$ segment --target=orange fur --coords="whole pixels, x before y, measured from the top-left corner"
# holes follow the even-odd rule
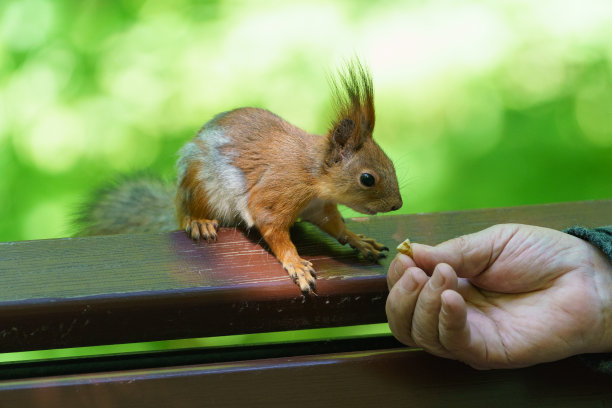
[[[289,236],[289,228],[300,216],[316,225],[343,243],[349,243],[365,256],[377,259],[385,247],[373,240],[347,230],[337,208],[338,203],[346,205],[358,211],[370,214],[395,210],[402,204],[393,164],[371,137],[375,121],[372,80],[368,71],[357,60],[347,67],[333,87],[336,104],[336,116],[327,135],[319,136],[307,133],[268,111],[255,108],[242,108],[219,115],[202,128],[218,140],[227,140],[217,150],[242,176],[238,182],[234,175],[218,182],[238,183],[248,197],[245,209],[253,225],[258,228],[274,253],[290,275],[305,293],[314,288],[314,271],[310,263],[300,258]],[[187,165],[178,186],[177,197],[177,213],[181,223],[184,218],[209,220],[216,216],[199,176],[202,161],[211,157],[199,157]],[[375,181],[375,185],[367,186],[360,182],[362,173],[368,173]],[[201,140],[196,138],[204,154],[208,154]]]
[[[185,217],[189,216],[195,219],[205,219],[214,218],[210,211],[206,194],[202,186],[197,177],[198,168],[196,163],[190,163],[186,170],[185,175],[179,184],[176,198],[177,206],[177,217],[180,224],[183,224]]]
[[[315,273],[311,263],[299,257],[298,253],[290,238],[289,232],[288,228],[273,226],[268,223],[260,227],[260,231],[273,252],[284,268],[293,280],[300,288],[303,293],[308,293],[315,288]]]

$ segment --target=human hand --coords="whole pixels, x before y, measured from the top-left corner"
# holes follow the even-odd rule
[[[460,360],[478,369],[520,367],[564,358],[579,353],[612,351],[612,265],[602,252],[587,242],[559,231],[527,225],[503,224],[448,241],[434,247],[412,243],[413,258],[400,254],[392,261],[387,278],[390,291],[386,306],[387,315],[392,333],[402,342],[411,346],[418,346],[435,355]]]

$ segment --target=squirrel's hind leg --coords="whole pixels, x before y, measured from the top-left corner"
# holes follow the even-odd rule
[[[217,240],[217,231],[219,224],[209,204],[209,199],[198,175],[198,167],[191,162],[186,168],[182,175],[177,191],[176,198],[177,220],[183,230],[185,230],[189,237],[196,241],[205,240],[209,243]]]

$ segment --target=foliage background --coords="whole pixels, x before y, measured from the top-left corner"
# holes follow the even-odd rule
[[[396,163],[407,213],[604,198],[612,197],[612,3],[608,0],[573,1],[527,0],[451,1],[319,1],[273,2],[126,0],[105,1],[37,0],[3,0],[0,4],[0,241],[50,238],[72,234],[71,214],[92,190],[121,173],[145,170],[172,179],[177,150],[215,113],[240,106],[265,107],[310,132],[324,133],[331,115],[326,75],[356,52],[368,62],[374,74],[377,114],[375,137]]]
[[[608,0],[517,0],[309,1],[83,0],[1,0],[0,5],[0,241],[52,238],[73,234],[72,214],[92,191],[122,173],[145,171],[172,179],[177,150],[215,113],[241,106],[265,107],[312,133],[325,133],[331,114],[326,76],[355,52],[363,57],[374,73],[377,112],[376,139],[396,163],[404,200],[403,213],[438,211],[612,197],[612,3]],[[122,351],[232,344],[388,333],[386,324],[363,327],[235,336],[220,338],[161,342],[121,346],[2,354],[0,361]]]

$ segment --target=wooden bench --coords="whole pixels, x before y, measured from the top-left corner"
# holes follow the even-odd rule
[[[312,261],[318,272],[318,296],[304,299],[272,255],[261,247],[259,236],[230,229],[221,230],[217,244],[193,244],[183,233],[55,239],[39,241],[0,243],[0,353],[12,352],[344,326],[385,322],[386,270],[395,250],[379,264],[371,264],[310,226],[298,224],[291,233],[301,255]],[[0,367],[0,407],[162,407],[377,406],[381,407],[434,406],[607,406],[612,400],[612,378],[587,369],[577,357],[518,370],[477,371],[461,363],[431,356],[420,350],[403,347],[387,334],[353,338],[309,340],[271,344],[181,349],[2,363]],[[498,223],[517,222],[563,229],[576,224],[590,226],[611,224],[612,200],[595,201],[441,213],[374,217],[346,220],[352,230],[370,235],[392,249],[407,236],[417,242],[433,244]]]

